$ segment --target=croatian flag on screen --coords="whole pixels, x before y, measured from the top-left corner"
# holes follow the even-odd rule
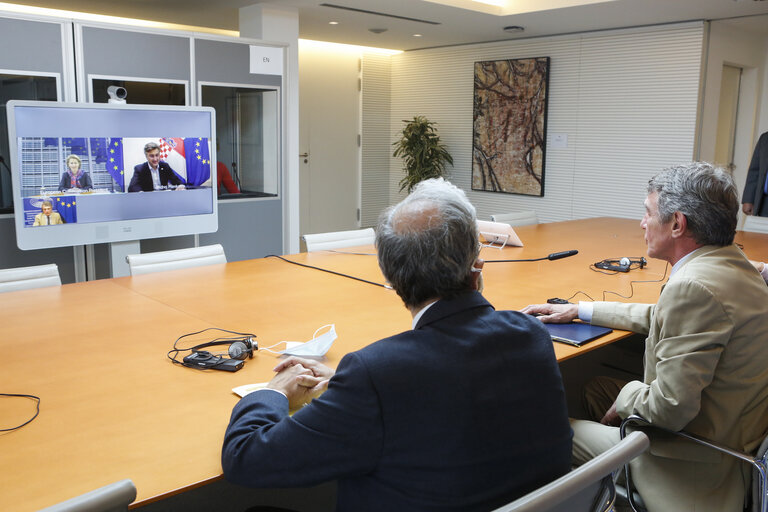
[[[210,159],[207,139],[199,138],[163,138],[158,140],[162,160],[166,161],[175,172],[189,185],[198,186],[210,180]]]

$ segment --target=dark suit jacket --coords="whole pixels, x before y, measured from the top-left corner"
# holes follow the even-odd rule
[[[128,188],[128,192],[153,191],[154,189],[151,173],[148,162],[134,166],[134,172]],[[183,181],[177,176],[166,162],[160,161],[158,165],[160,181],[163,186],[168,186],[169,183],[175,186],[183,184]]]
[[[764,188],[768,171],[768,132],[761,135],[756,145],[748,171],[743,195],[742,199],[742,203],[753,203],[753,215],[768,216],[768,208],[765,208],[765,197]]]
[[[79,179],[79,188],[86,190],[89,190],[93,188],[92,182],[88,173],[84,171],[82,175]],[[59,191],[63,191],[71,188],[71,179],[68,172],[64,171],[61,177],[60,182],[58,189]]]
[[[572,433],[568,422],[563,386],[550,337],[538,320],[514,311],[497,311],[477,292],[454,299],[437,301],[421,318],[416,329],[383,339],[343,358],[325,393],[289,418],[287,398],[275,391],[261,390],[245,396],[234,409],[223,446],[222,461],[225,477],[231,482],[254,487],[307,486],[338,478],[338,511],[382,511],[491,510],[552,480],[570,470]]]

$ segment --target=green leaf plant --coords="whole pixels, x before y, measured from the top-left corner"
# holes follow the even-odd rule
[[[416,116],[411,120],[402,120],[406,123],[401,133],[400,139],[393,143],[394,149],[393,157],[402,157],[404,166],[405,175],[399,183],[401,192],[405,189],[410,193],[417,183],[426,179],[442,177],[445,170],[446,163],[453,165],[453,160],[445,145],[440,142],[440,138],[436,131],[435,124],[422,116]]]

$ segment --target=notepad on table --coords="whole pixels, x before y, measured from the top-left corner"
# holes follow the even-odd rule
[[[586,343],[611,332],[612,329],[587,323],[571,322],[573,323],[561,324],[548,323],[544,325],[548,330],[553,341],[564,343],[579,347]]]
[[[257,383],[239,386],[232,389],[233,392],[242,398],[248,394],[255,391],[266,388],[268,384],[266,381],[261,383]]]

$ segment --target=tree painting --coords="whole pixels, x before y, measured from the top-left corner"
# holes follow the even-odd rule
[[[523,59],[476,62],[474,66],[474,111],[472,189],[530,195],[543,196],[549,57]]]

